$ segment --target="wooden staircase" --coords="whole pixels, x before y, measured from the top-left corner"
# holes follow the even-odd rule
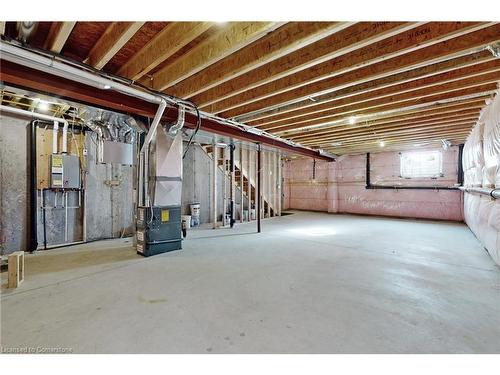
[[[249,199],[250,207],[256,209],[257,206],[256,201],[257,194],[256,183],[252,183],[248,177],[248,171],[242,170],[241,166],[235,162],[235,180],[235,185],[241,190],[242,188],[244,198]],[[270,203],[266,196],[263,195],[263,206],[264,218],[267,212],[269,212],[269,217],[275,216],[275,209],[272,203]],[[219,168],[223,173],[225,172],[227,177],[230,178],[230,172],[229,174],[230,164],[230,159],[226,160],[227,165],[226,172],[224,170],[224,162],[222,158],[218,156],[217,160]],[[207,154],[213,160],[213,146],[209,144],[201,145],[201,147]],[[248,197],[248,187],[250,183],[250,197]],[[248,214],[250,220],[250,210]],[[243,180],[243,185],[241,184],[241,180]],[[242,175],[243,179],[240,179]]]

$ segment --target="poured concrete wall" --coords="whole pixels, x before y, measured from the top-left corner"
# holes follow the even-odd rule
[[[0,242],[2,255],[18,250],[26,250],[29,236],[29,204],[28,179],[29,167],[27,137],[29,129],[30,119],[2,114],[0,119]],[[134,229],[133,208],[133,168],[129,166],[96,164],[96,146],[87,133],[85,142],[88,151],[86,163],[86,196],[87,240],[91,240],[116,237],[133,233]],[[68,209],[68,234],[65,240],[65,210],[61,205],[62,193],[57,193],[58,207],[46,209],[46,223],[47,245],[51,246],[71,242],[83,240],[83,209]],[[37,228],[39,248],[43,248],[43,219],[42,210],[38,207]],[[45,191],[46,206],[53,206],[56,193],[52,191]],[[68,206],[78,206],[78,195],[74,192],[68,194]],[[117,186],[110,186],[109,181],[117,181]],[[40,196],[36,207],[41,205]]]
[[[285,202],[289,202],[288,208],[332,212],[419,218],[462,221],[462,192],[454,190],[412,190],[366,189],[366,154],[344,156],[333,162],[317,161],[315,176],[313,180],[313,159],[300,159],[287,162],[284,169],[285,177],[286,193]],[[453,147],[443,152],[443,176],[436,179],[402,179],[399,175],[399,162],[400,154],[396,152],[386,152],[371,154],[371,183],[380,185],[423,186],[452,186],[457,183],[458,163],[458,147]]]
[[[28,197],[28,179],[26,166],[28,157],[27,150],[27,136],[29,129],[29,122],[24,118],[6,116],[0,113],[0,250],[2,254],[10,253],[17,250],[24,250],[28,244],[29,225],[28,214],[29,206]]]

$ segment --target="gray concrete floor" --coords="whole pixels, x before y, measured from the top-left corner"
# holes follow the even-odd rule
[[[255,224],[242,224],[231,230],[191,230],[182,250],[149,258],[136,257],[130,239],[107,241],[27,255],[27,277],[21,287],[13,291],[2,288],[1,309],[1,346],[6,347],[68,347],[79,353],[500,353],[500,271],[465,225],[457,223],[422,221],[301,212],[291,215],[263,221],[263,234],[254,234]],[[6,282],[6,272],[2,276],[2,285]]]

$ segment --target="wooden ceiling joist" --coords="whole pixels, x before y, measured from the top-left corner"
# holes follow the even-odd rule
[[[117,74],[133,80],[137,80],[155,68],[209,29],[214,24],[210,22],[175,22],[168,25],[154,37],[118,70]]]
[[[491,25],[483,23],[475,28],[484,27],[472,33],[470,27],[465,29],[470,33],[431,45],[393,58],[356,69],[345,74],[335,76],[285,92],[258,100],[246,105],[221,113],[223,117],[232,118],[267,108],[277,107],[326,93],[357,84],[380,78],[444,60],[476,51],[495,41],[500,40],[500,24]],[[247,95],[238,101],[244,102]]]
[[[389,128],[370,128],[366,129],[362,132],[349,134],[345,133],[342,133],[337,136],[323,139],[302,141],[301,144],[308,146],[321,146],[326,144],[330,144],[334,142],[340,142],[353,141],[358,139],[362,139],[367,136],[374,134],[381,136],[388,136],[392,134],[416,134],[420,131],[428,131],[434,129],[439,129],[453,127],[460,125],[475,123],[477,120],[477,116],[464,116],[464,117],[442,122],[431,122],[427,124],[409,125],[403,127]]]
[[[371,143],[372,142],[376,144],[380,141],[384,141],[385,143],[394,142],[398,142],[427,140],[430,138],[443,139],[447,139],[451,137],[464,138],[469,134],[472,127],[473,127],[474,123],[471,123],[459,126],[458,128],[447,129],[443,130],[439,129],[435,131],[428,130],[414,134],[408,134],[388,136],[373,134],[362,139],[351,142],[342,143],[342,148],[357,147],[362,147]],[[322,149],[329,149],[335,152],[336,146],[332,146],[328,148],[326,147]]]
[[[484,79],[471,81],[472,80],[464,80],[441,85],[439,88],[418,90],[414,92],[389,97],[380,99],[374,99],[363,103],[344,106],[327,116],[310,120],[303,120],[292,124],[285,122],[282,124],[273,124],[265,130],[271,129],[280,131],[298,129],[311,126],[324,125],[333,120],[343,116],[361,116],[366,114],[380,111],[389,106],[392,108],[404,108],[415,104],[428,103],[445,99],[459,98],[474,93],[479,93],[490,90],[492,91],[496,90],[498,79],[496,75],[485,75]]]
[[[310,68],[302,72],[247,91],[236,97],[226,99],[210,106],[210,111],[217,113],[224,113],[224,116],[233,117],[267,107],[256,104],[261,100],[289,92],[305,86],[309,87],[318,82],[358,69],[391,59],[396,59],[400,56],[455,37],[464,35],[484,27],[486,23],[467,23],[457,22],[447,23],[431,22],[382,40],[334,59]],[[312,92],[309,96],[316,94],[317,92]]]
[[[192,100],[199,105],[211,112],[210,104],[233,96],[262,85],[299,72],[321,63],[350,52],[379,40],[383,39],[414,27],[421,23],[389,22],[379,22],[375,23],[363,22],[351,26],[285,56],[236,78],[193,97]]]
[[[341,148],[337,147],[328,149],[327,151],[333,152],[338,155],[349,154],[365,154],[368,152],[372,153],[394,151],[404,151],[409,149],[416,150],[424,150],[427,148],[432,148],[441,147],[442,145],[441,140],[444,138],[434,137],[426,140],[412,141],[401,141],[393,143],[391,142],[386,143],[384,148],[380,147],[376,141],[372,141],[367,145],[362,145],[350,148]],[[467,135],[466,134],[458,137],[447,137],[446,139],[456,145],[464,142]]]
[[[333,130],[327,133],[316,135],[297,137],[291,137],[293,141],[301,143],[306,142],[317,142],[328,141],[338,136],[360,134],[368,131],[404,128],[415,126],[415,127],[427,125],[447,123],[458,120],[469,119],[478,119],[480,113],[478,108],[474,108],[470,110],[460,113],[429,116],[418,119],[386,122],[382,121],[378,122],[369,122],[360,124],[357,126],[345,126],[337,127]]]
[[[416,109],[391,112],[384,114],[375,113],[376,117],[365,120],[361,120],[357,123],[362,125],[371,124],[376,124],[396,122],[408,120],[417,120],[431,116],[442,116],[451,115],[456,112],[474,110],[478,110],[484,107],[487,96],[483,96],[478,98],[463,100],[457,102],[434,104],[424,107],[420,107]],[[336,132],[336,129],[352,126],[346,121],[341,121],[328,127],[317,129],[308,129],[301,132],[297,132],[296,135],[290,134],[287,137],[294,140],[303,137],[315,137],[332,132]]]
[[[396,103],[437,94],[468,87],[472,85],[494,82],[500,81],[500,59],[486,64],[478,69],[467,69],[459,74],[445,74],[447,78],[440,76],[433,76],[421,80],[413,81],[400,85],[373,91],[368,93],[337,100],[329,103],[329,109],[320,112],[274,122],[260,126],[262,128],[286,125],[298,124],[315,120],[319,121],[330,116],[337,114],[340,108],[352,105],[373,102],[384,104],[388,102]]]
[[[228,58],[221,60],[205,69],[169,88],[167,92],[171,95],[183,98],[189,98],[239,76],[290,53],[305,47],[317,41],[342,30],[352,24],[351,22],[291,22],[282,26],[275,31],[261,38],[255,42],[236,52]]]
[[[451,92],[414,100],[403,103],[391,103],[367,110],[364,111],[364,115],[376,117],[381,112],[387,111],[402,112],[412,109],[412,107],[424,107],[433,106],[440,103],[446,103],[452,101],[461,101],[467,99],[485,98],[493,94],[497,89],[497,84],[487,84],[479,86],[465,89],[460,89],[454,92]],[[289,137],[291,133],[301,133],[305,130],[303,124],[300,128],[295,125],[288,127],[283,127],[272,132],[274,133]],[[346,124],[348,121],[347,115],[348,117],[359,110],[346,107],[345,112],[331,118],[331,121],[340,120]],[[309,125],[309,128],[313,129],[314,128],[318,129],[322,127],[317,125],[313,126]],[[362,117],[359,121],[363,121]],[[327,121],[327,126],[329,126]]]
[[[60,53],[63,48],[73,29],[77,22],[53,22],[50,28],[49,33],[45,41],[44,48],[51,51],[56,53]]]
[[[489,62],[496,59],[487,51],[480,52],[471,54],[410,70],[341,89],[336,91],[314,97],[314,101],[309,99],[289,105],[260,113],[250,117],[241,119],[245,124],[253,126],[261,125],[323,111],[331,108],[330,103],[336,100],[392,86],[400,85],[404,83],[466,68],[471,68],[475,65]],[[455,72],[449,74],[458,74]]]
[[[113,57],[136,33],[144,24],[144,22],[112,22],[90,51],[85,63],[89,64],[97,69],[100,69],[106,65]]]
[[[190,50],[174,61],[153,74],[151,79],[146,79],[140,80],[140,82],[151,87],[156,90],[163,91],[170,87],[233,53],[264,36],[264,35],[282,25],[284,23],[268,22],[237,22],[230,23]]]

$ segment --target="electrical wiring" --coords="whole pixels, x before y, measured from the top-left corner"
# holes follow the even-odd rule
[[[194,138],[198,132],[201,126],[201,115],[198,108],[193,102],[185,100],[182,101],[189,105],[196,111],[197,118],[197,122],[196,127],[194,131],[191,135],[190,137],[182,158],[184,159],[185,158]]]

